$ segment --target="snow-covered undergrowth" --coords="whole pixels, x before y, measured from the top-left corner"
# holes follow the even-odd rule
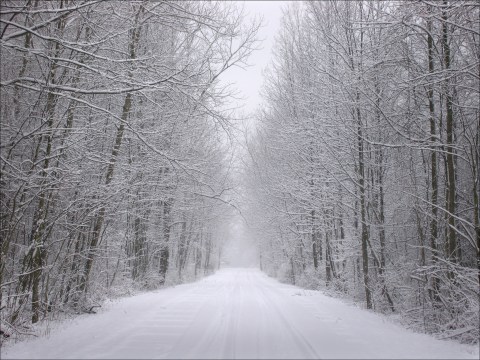
[[[466,344],[478,345],[480,336],[479,314],[478,290],[472,280],[475,274],[467,273],[457,273],[454,283],[444,289],[442,293],[443,299],[448,299],[448,304],[456,304],[448,308],[428,301],[419,295],[422,291],[423,283],[408,286],[402,285],[400,281],[405,279],[395,279],[394,273],[391,275],[390,284],[394,284],[392,294],[395,301],[395,312],[391,310],[383,301],[373,302],[373,310],[384,315],[398,324],[415,332],[431,334],[438,339],[451,339]],[[320,290],[325,295],[340,299],[365,310],[365,301],[363,292],[359,283],[356,288],[354,283],[348,280],[348,273],[341,277],[336,278],[327,284],[325,280],[325,273],[320,269],[315,270],[311,267],[306,267],[304,271],[293,276],[291,266],[284,265],[275,270],[267,271],[268,275],[286,284],[293,284],[305,289]],[[381,289],[372,288],[378,299],[382,298]],[[446,285],[450,280],[445,277],[441,279]],[[416,292],[414,285],[420,286]]]

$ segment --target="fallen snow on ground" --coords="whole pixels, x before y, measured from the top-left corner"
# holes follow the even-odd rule
[[[348,305],[339,300],[325,296],[319,291],[303,290],[293,286],[282,284],[255,269],[230,268],[222,270],[196,283],[182,285],[115,301],[97,315],[87,315],[63,324],[52,330],[49,336],[15,344],[2,349],[2,358],[236,358],[455,358],[479,358],[478,347],[458,344],[452,341],[441,341],[423,334],[416,334],[390,322],[383,316]]]

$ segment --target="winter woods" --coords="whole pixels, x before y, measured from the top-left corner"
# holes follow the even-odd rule
[[[218,77],[232,65],[242,65],[253,48],[258,25],[242,23],[242,14],[234,4],[218,2],[28,0],[24,1],[1,1],[1,266],[0,270],[2,329],[12,332],[62,311],[89,311],[101,297],[133,287],[151,289],[163,284],[210,272],[218,265],[224,219],[230,212],[231,185],[230,158],[227,141],[232,125],[224,105],[228,92],[218,84]]]
[[[131,289],[151,289],[207,274],[219,266],[223,245],[233,228],[227,221],[239,209],[258,247],[260,266],[266,273],[297,285],[324,288],[380,312],[401,314],[402,320],[415,329],[466,342],[478,341],[480,242],[480,102],[480,5],[474,1],[311,1],[291,4],[285,9],[281,30],[277,35],[274,59],[266,72],[264,103],[256,114],[254,129],[246,138],[243,174],[232,143],[241,140],[232,116],[232,93],[218,81],[231,66],[242,66],[256,46],[259,24],[247,24],[237,3],[200,1],[4,0],[0,9],[1,90],[0,103],[0,234],[1,238],[0,295],[2,330],[21,333],[25,327],[64,312],[90,312],[104,297],[127,293]]]
[[[267,272],[295,284],[314,286],[321,284],[364,303],[366,308],[384,312],[398,312],[414,328],[469,342],[478,341],[480,232],[479,223],[479,190],[480,113],[479,108],[480,43],[479,4],[471,1],[413,2],[356,1],[321,1],[293,4],[285,11],[282,30],[277,37],[274,62],[267,77],[265,88],[266,105],[258,114],[258,124],[248,143],[247,192],[249,220],[260,247],[261,266]]]

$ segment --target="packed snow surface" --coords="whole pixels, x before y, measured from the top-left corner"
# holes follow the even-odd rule
[[[325,296],[319,291],[304,290],[297,287],[283,284],[254,269],[231,268],[220,270],[215,274],[195,283],[182,285],[111,302],[96,315],[85,315],[54,328],[48,336],[2,348],[2,358],[385,358],[479,358],[478,348],[449,341],[441,341],[423,334],[416,334],[390,322],[383,316],[348,305],[337,299]]]

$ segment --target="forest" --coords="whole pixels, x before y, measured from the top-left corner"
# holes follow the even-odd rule
[[[321,1],[294,4],[286,11],[276,45],[273,63],[265,80],[265,105],[257,112],[258,124],[255,133],[249,137],[246,173],[246,212],[259,246],[262,269],[273,276],[307,287],[325,286],[341,296],[354,299],[375,311],[400,314],[405,323],[417,330],[467,342],[477,342],[479,337],[480,228],[479,223],[480,118],[479,107],[480,45],[479,4],[471,1],[424,1],[406,2],[372,1]]]
[[[29,335],[36,323],[95,311],[105,299],[192,281],[218,270],[231,226],[240,217],[257,247],[259,268],[266,273],[285,282],[347,298],[372,311],[397,315],[408,328],[467,343],[479,342],[480,263],[480,6],[477,1],[309,1],[286,4],[271,63],[265,73],[262,105],[251,115],[253,126],[247,127],[232,102],[235,84],[224,84],[219,80],[230,68],[248,66],[248,56],[261,45],[262,21],[248,21],[240,3],[227,1],[3,0],[0,9],[0,242],[0,301],[2,334]]]
[[[218,84],[218,77],[230,67],[243,64],[256,43],[258,25],[242,23],[242,12],[232,3],[153,1],[84,1],[70,0],[48,1],[2,1],[1,16],[1,240],[1,283],[2,329],[9,333],[28,332],[29,324],[64,313],[93,312],[105,297],[128,293],[130,288],[153,289],[210,273],[218,267],[223,235],[233,208],[230,204],[233,180],[229,165],[232,155],[228,148],[233,128],[231,110],[228,106],[229,89]]]

